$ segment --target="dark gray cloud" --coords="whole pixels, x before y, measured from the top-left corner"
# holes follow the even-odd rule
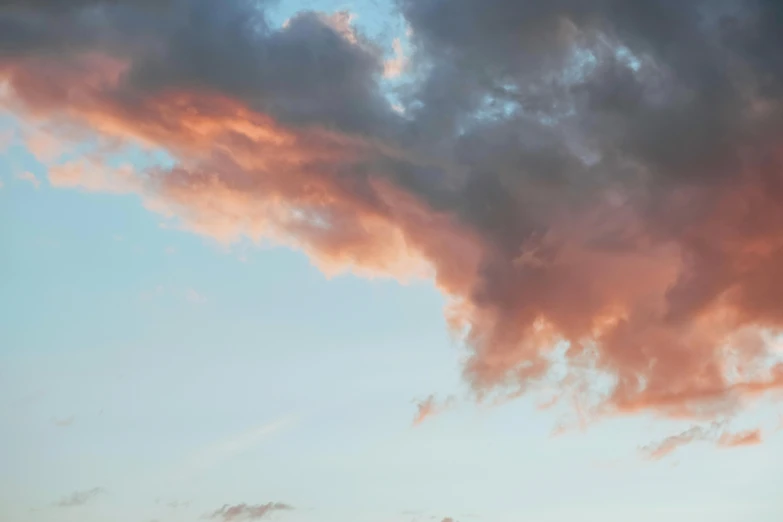
[[[128,87],[135,93],[180,87],[210,89],[243,100],[255,108],[294,123],[315,122],[353,132],[380,132],[391,117],[392,111],[379,92],[377,82],[382,69],[382,57],[379,49],[365,38],[360,46],[351,43],[322,15],[311,12],[298,13],[283,30],[269,28],[263,9],[266,1],[233,0],[217,3],[207,0],[172,0],[153,9],[144,2],[85,2],[69,3],[43,2],[41,6],[30,6],[24,10],[0,7],[0,26],[7,30],[0,32],[0,55],[61,54],[100,49],[132,61],[133,67],[128,73]],[[49,5],[58,9],[56,15],[49,11]]]
[[[80,2],[54,15],[43,3],[27,8],[0,6],[0,71],[22,107],[53,117],[64,114],[98,128],[147,140],[174,153],[182,161],[173,170],[149,174],[152,191],[205,233],[253,233],[268,224],[319,259],[389,271],[410,251],[432,264],[438,285],[459,304],[454,324],[461,325],[473,353],[464,374],[479,395],[497,389],[517,391],[548,375],[555,341],[569,341],[568,368],[600,389],[602,407],[627,411],[648,408],[679,414],[735,407],[740,397],[783,385],[783,369],[749,327],[783,327],[783,240],[779,237],[783,221],[783,127],[783,7],[771,0],[652,0],[638,3],[621,0],[398,0],[397,5],[413,31],[412,78],[400,92],[404,113],[394,111],[382,92],[383,57],[378,45],[351,29],[343,16],[301,12],[284,27],[271,27],[264,12],[266,2],[174,0],[155,11],[131,2],[86,6]],[[114,76],[86,58],[98,54],[115,58],[124,68]],[[60,184],[79,184],[73,173],[59,171]],[[591,378],[597,371],[612,379],[608,387]]]

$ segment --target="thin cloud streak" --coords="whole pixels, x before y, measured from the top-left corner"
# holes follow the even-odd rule
[[[694,426],[678,434],[670,436],[657,443],[646,446],[640,449],[641,453],[650,460],[659,460],[673,453],[682,447],[697,442],[709,442],[720,448],[732,448],[762,444],[763,439],[761,430],[757,429],[735,432],[724,430],[724,424],[715,422],[707,426]]]
[[[449,397],[444,400],[440,401],[433,395],[430,396],[416,404],[417,411],[413,421],[413,425],[417,426],[429,419],[444,412],[449,409],[454,405],[455,401],[454,397]]]
[[[764,441],[760,430],[756,429],[754,430],[750,430],[737,433],[725,433],[718,439],[718,446],[730,448],[732,447],[751,446],[760,444]]]
[[[181,479],[185,479],[212,469],[227,461],[252,450],[262,443],[265,439],[290,427],[296,422],[296,417],[291,416],[258,426],[248,430],[225,438],[200,449],[188,457],[176,476]]]
[[[208,518],[225,522],[230,522],[238,520],[259,520],[267,517],[278,511],[289,511],[294,509],[293,506],[279,502],[268,502],[270,503],[256,505],[240,504],[231,506],[225,505],[221,508],[213,512]]]
[[[63,418],[57,418],[53,421],[55,425],[55,426],[63,428],[68,427],[70,427],[75,421],[75,416],[69,416],[71,417]]]
[[[102,488],[94,488],[86,491],[77,491],[53,504],[56,507],[68,508],[81,506],[86,504],[94,499],[98,496],[107,492]]]

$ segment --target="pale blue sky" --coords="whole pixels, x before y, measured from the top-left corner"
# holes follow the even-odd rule
[[[443,315],[445,300],[428,280],[408,284],[344,275],[327,279],[303,254],[283,248],[241,244],[226,246],[168,226],[162,217],[145,209],[136,196],[90,193],[49,187],[44,167],[16,145],[0,161],[0,520],[11,522],[174,522],[195,520],[225,504],[286,502],[297,509],[273,515],[275,520],[294,522],[388,522],[452,518],[461,522],[591,522],[693,522],[778,522],[783,514],[783,439],[772,407],[752,411],[744,419],[751,428],[757,418],[771,434],[762,446],[725,450],[696,443],[657,463],[641,459],[637,448],[687,428],[688,423],[656,422],[646,417],[615,419],[553,437],[563,411],[539,411],[531,398],[492,408],[467,402],[460,373],[465,351],[450,339]],[[358,14],[357,24],[388,42],[405,34],[400,20],[387,18],[391,8],[376,1],[333,2],[321,1],[282,4],[276,15],[283,19],[303,6],[328,11],[347,9]],[[455,408],[413,428],[414,401],[431,395],[459,397]],[[106,490],[82,506],[62,507],[52,505],[76,491]],[[23,171],[35,174],[41,187],[18,177]]]

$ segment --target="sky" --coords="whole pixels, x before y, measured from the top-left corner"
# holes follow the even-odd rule
[[[775,0],[622,1],[618,0],[311,0],[0,0],[0,520],[11,522],[190,522],[195,520],[309,522],[659,522],[778,522],[783,514],[783,407],[783,71],[783,7]]]

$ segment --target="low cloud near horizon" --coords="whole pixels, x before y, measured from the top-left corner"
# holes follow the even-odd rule
[[[210,514],[208,518],[225,522],[241,521],[243,520],[248,521],[259,520],[267,517],[273,513],[279,511],[289,511],[295,509],[287,504],[279,502],[268,502],[270,503],[256,505],[240,504],[232,506],[226,505]]]

